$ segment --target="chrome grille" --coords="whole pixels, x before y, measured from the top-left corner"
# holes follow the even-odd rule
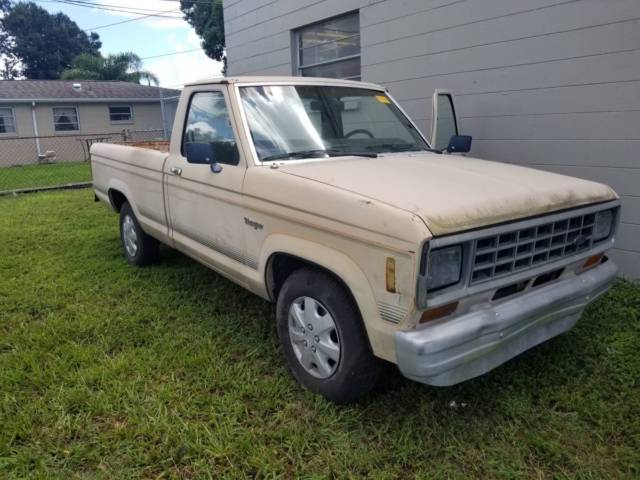
[[[472,285],[515,273],[559,260],[590,249],[593,245],[593,231],[595,219],[595,213],[589,213],[528,227],[480,238],[473,241],[471,246],[472,260],[470,284]]]

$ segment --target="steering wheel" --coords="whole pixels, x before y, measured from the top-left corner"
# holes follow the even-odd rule
[[[344,135],[344,138],[349,138],[354,135],[359,134],[364,134],[368,136],[372,139],[376,137],[369,131],[365,129],[355,129]]]

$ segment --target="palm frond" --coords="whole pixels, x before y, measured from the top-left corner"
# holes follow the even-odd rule
[[[82,54],[76,57],[72,62],[71,68],[63,72],[62,78],[67,79],[117,80],[138,83],[144,81],[150,84],[159,85],[158,78],[151,72],[142,69],[142,61],[138,55],[132,52],[120,52],[122,53],[110,54],[105,57],[86,54]]]

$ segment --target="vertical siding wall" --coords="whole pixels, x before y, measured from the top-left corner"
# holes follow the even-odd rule
[[[427,133],[430,125],[431,95],[435,87],[454,90],[463,132],[474,136],[473,155],[563,173],[610,184],[623,198],[623,216],[618,245],[613,255],[628,276],[640,278],[640,82],[640,0],[292,0],[224,0],[229,74],[292,74],[292,29],[355,9],[360,10],[363,80],[384,84]]]

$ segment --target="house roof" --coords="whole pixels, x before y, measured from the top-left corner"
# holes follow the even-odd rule
[[[0,102],[15,101],[45,101],[50,102],[63,101],[94,102],[103,100],[156,101],[162,96],[162,98],[174,97],[180,95],[180,90],[154,87],[127,82],[117,81],[104,81],[82,80],[73,81],[59,80],[1,80],[0,85]]]

